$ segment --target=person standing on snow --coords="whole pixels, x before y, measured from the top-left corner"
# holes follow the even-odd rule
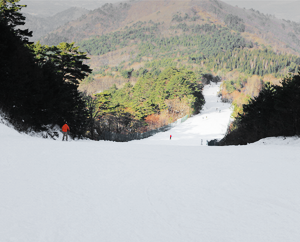
[[[68,125],[67,124],[66,122],[62,127],[63,137],[62,141],[64,141],[65,136],[66,137],[66,141],[68,141],[68,131],[70,131],[70,129]]]
[[[170,137],[170,141],[172,137],[172,136],[171,134]]]

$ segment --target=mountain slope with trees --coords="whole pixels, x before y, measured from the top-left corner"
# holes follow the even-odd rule
[[[129,80],[123,78],[122,71],[143,68],[147,65],[149,70],[148,61],[155,61],[159,64],[168,62],[179,67],[184,66],[188,68],[219,76],[225,80],[229,76],[228,72],[237,70],[249,76],[258,75],[264,81],[266,75],[272,74],[267,79],[272,79],[276,82],[289,72],[297,73],[299,63],[296,60],[300,50],[298,24],[290,21],[280,20],[270,15],[265,15],[252,9],[248,10],[234,7],[217,0],[204,0],[195,2],[191,1],[180,2],[176,1],[153,2],[143,1],[129,2],[117,4],[106,4],[100,8],[93,11],[76,21],[71,22],[43,38],[41,43],[50,44],[57,44],[62,41],[74,41],[85,51],[89,54],[90,59],[89,63],[94,71],[92,76],[81,87],[86,86],[81,90],[88,90],[95,93],[108,88],[113,84],[120,86]],[[132,75],[131,84],[136,81]],[[231,92],[224,87],[224,93]],[[227,95],[226,99],[233,99]]]
[[[249,39],[256,39],[264,44],[270,44],[279,50],[299,51],[299,47],[296,40],[300,38],[297,23],[285,20],[280,20],[271,15],[266,15],[252,9],[248,10],[235,7],[218,0],[186,1],[158,1],[150,2],[141,0],[133,2],[125,2],[117,4],[106,4],[100,8],[94,10],[77,20],[67,24],[44,38],[42,42],[48,44],[58,44],[62,38],[70,42],[74,41],[77,42],[91,37],[116,31],[140,21],[165,22],[161,31],[164,36],[168,36],[173,32],[169,30],[174,21],[183,23],[190,19],[197,24],[205,22],[211,22],[218,24],[227,25],[230,29],[238,30],[236,26],[240,26],[240,31]],[[175,14],[180,14],[182,15],[174,19]],[[185,17],[186,13],[190,18]]]
[[[19,25],[24,25],[25,18],[19,11],[23,6],[17,4],[19,0],[13,0],[9,2],[1,2],[0,8],[1,20],[1,31],[6,34],[1,36],[1,67],[0,71],[5,74],[1,80],[2,85],[0,102],[1,116],[14,126],[17,130],[26,132],[33,131],[37,132],[44,131],[54,138],[55,134],[50,132],[53,127],[68,122],[71,128],[73,137],[81,137],[86,135],[95,140],[104,130],[113,131],[120,133],[130,133],[147,129],[146,118],[151,115],[157,115],[163,112],[171,112],[164,124],[168,124],[181,115],[187,115],[199,112],[204,104],[202,93],[203,85],[197,80],[194,72],[188,70],[172,68],[161,73],[159,71],[139,73],[140,78],[135,87],[128,85],[121,89],[111,89],[106,93],[102,93],[93,97],[82,94],[78,89],[79,83],[93,71],[84,63],[88,58],[85,53],[80,51],[78,46],[73,43],[63,42],[54,46],[43,45],[38,42],[34,44],[29,42],[32,33],[27,30],[18,29]],[[127,77],[131,75],[131,71],[123,71],[123,75]],[[149,90],[149,85],[154,88]]]
[[[68,38],[75,41],[82,51],[86,51],[91,58],[88,62],[93,70],[93,74],[80,85],[80,89],[92,93],[104,91],[114,85],[118,88],[122,88],[127,83],[134,85],[140,77],[140,73],[155,71],[162,71],[168,67],[189,69],[196,73],[198,80],[205,84],[213,79],[224,81],[220,94],[223,101],[233,102],[234,110],[233,117],[237,116],[242,110],[242,105],[248,103],[251,97],[256,97],[267,81],[278,85],[280,80],[289,73],[297,73],[299,69],[300,32],[298,24],[290,21],[280,20],[271,15],[266,15],[252,9],[248,10],[234,7],[217,0],[204,0],[195,2],[191,1],[179,2],[175,1],[153,2],[150,6],[148,1],[141,1],[118,4],[107,4],[82,19],[65,26],[59,30],[45,37],[41,42],[46,43],[54,43],[62,38]],[[84,25],[89,28],[83,30]]]
[[[94,71],[92,76],[81,86],[81,90],[95,93],[108,88],[114,84],[120,87],[126,82],[136,83],[134,74],[129,79],[124,77],[123,72],[133,69],[137,72],[142,67],[148,69],[154,65],[164,68],[168,66],[184,67],[199,72],[212,74],[226,80],[231,76],[230,72],[235,70],[246,75],[247,80],[256,74],[263,81],[271,79],[275,83],[289,72],[297,73],[298,68],[299,44],[298,25],[294,22],[279,20],[270,15],[264,15],[257,11],[241,9],[216,0],[205,0],[196,2],[188,1],[180,2],[174,1],[156,2],[150,3],[146,1],[129,2],[120,4],[107,4],[76,21],[70,23],[43,38],[41,43],[56,44],[62,41],[75,41],[85,51],[89,54],[90,59],[89,63]],[[229,100],[236,99],[229,94],[236,84],[230,86],[228,91],[223,85],[224,99]],[[157,62],[151,65],[147,62]],[[252,90],[248,93],[257,91]]]
[[[226,135],[219,143],[219,145],[245,145],[267,137],[282,136],[300,136],[300,130],[300,74],[288,77],[282,80],[281,85],[273,85],[267,83],[257,97],[250,99],[248,104],[243,105],[243,112],[238,114],[237,118],[235,120],[231,125]]]
[[[183,68],[179,69],[170,67],[161,72],[157,70],[150,72],[141,73],[139,78],[134,86],[129,83],[125,84],[123,88],[118,88],[114,85],[108,90],[98,94],[93,97],[87,95],[88,101],[88,111],[90,115],[90,137],[100,136],[104,132],[111,132],[125,134],[129,134],[137,131],[141,133],[170,124],[183,116],[196,114],[200,112],[205,102],[202,92],[203,88],[203,84],[197,80],[195,73]]]
[[[204,0],[199,2],[187,1],[176,1],[154,2],[142,1],[105,5],[60,28],[33,45],[25,42],[22,45],[34,67],[30,73],[38,73],[50,79],[35,85],[41,78],[28,77],[27,87],[31,93],[42,93],[29,98],[25,97],[19,105],[21,111],[25,110],[21,104],[29,100],[28,108],[36,102],[46,104],[46,90],[61,90],[47,99],[66,103],[65,109],[59,109],[57,103],[50,107],[36,106],[39,111],[34,110],[25,120],[21,115],[18,122],[22,122],[36,116],[49,117],[35,126],[41,129],[49,124],[62,123],[61,113],[71,115],[78,123],[87,127],[81,129],[81,134],[87,130],[89,137],[94,138],[105,130],[120,133],[141,132],[148,130],[150,122],[156,126],[167,124],[183,116],[198,113],[203,105],[202,88],[206,83],[223,81],[222,88],[219,94],[223,101],[233,102],[234,110],[233,116],[238,117],[243,111],[243,104],[247,104],[251,99],[257,97],[268,81],[275,85],[290,72],[295,73],[299,71],[300,60],[299,56],[298,25],[292,22],[285,23],[271,16],[262,14],[257,11],[236,8],[217,0]],[[9,108],[7,113],[12,114],[16,109],[16,105]],[[62,86],[48,86],[51,78],[52,82]],[[22,36],[21,30],[16,31],[13,26],[12,31]],[[62,94],[61,89],[67,89],[70,94]],[[86,92],[85,96],[80,95],[79,90]],[[50,117],[56,117],[55,121],[49,121]],[[278,23],[284,31],[278,30]],[[77,41],[70,44],[63,41]],[[25,82],[21,82],[20,89]],[[52,115],[57,111],[59,115]],[[72,109],[67,105],[73,105]],[[40,90],[36,91],[37,86]]]

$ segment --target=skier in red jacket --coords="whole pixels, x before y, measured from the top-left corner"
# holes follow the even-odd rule
[[[62,141],[64,141],[65,136],[66,137],[66,141],[68,141],[68,131],[70,131],[70,129],[68,125],[67,124],[66,122],[62,127],[63,137]]]
[[[172,136],[171,134],[170,137],[170,141],[172,137]]]

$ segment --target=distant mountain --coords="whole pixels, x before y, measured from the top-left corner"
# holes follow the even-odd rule
[[[90,11],[88,14],[84,15],[78,19],[62,26],[61,27],[45,36],[41,39],[42,43],[54,45],[63,41],[69,41],[67,42],[78,41],[88,38],[89,36],[100,35],[113,31],[126,24],[129,11],[132,7],[132,5],[128,3],[121,3],[116,5],[110,4],[106,4],[100,8]]]
[[[170,36],[170,28],[174,22],[172,19],[179,12],[183,17],[185,13],[195,18],[194,24],[202,24],[206,22],[213,24],[227,25],[225,21],[226,16],[230,14],[240,19],[245,26],[244,37],[254,42],[259,42],[273,46],[278,50],[293,53],[300,52],[300,24],[290,21],[277,19],[272,15],[265,15],[253,9],[249,10],[235,7],[218,0],[210,0],[194,1],[190,0],[184,1],[148,1],[140,0],[140,1],[120,3],[116,4],[106,4],[100,8],[94,10],[76,20],[66,24],[42,38],[42,43],[53,44],[57,44],[62,41],[80,41],[96,35],[102,35],[119,30],[127,25],[129,26],[140,21],[146,21],[163,22],[163,26],[159,27],[165,36]]]
[[[22,12],[25,13],[37,16],[52,16],[71,7],[79,7],[84,8],[89,10],[93,10],[100,7],[108,2],[111,3],[122,2],[119,0],[109,0],[105,1],[93,0],[86,0],[82,1],[66,0],[55,1],[47,0],[21,0],[19,4],[27,4],[27,8],[22,9]],[[233,6],[238,6],[241,8],[251,9],[252,8],[261,12],[265,14],[270,14],[276,16],[276,18],[289,20],[293,21],[298,22],[300,21],[299,12],[300,5],[300,1],[294,0],[288,0],[282,1],[278,0],[268,1],[262,1],[232,0],[225,0],[223,1]]]
[[[50,16],[46,17],[36,16],[26,13],[22,14],[26,17],[26,24],[22,27],[25,28],[29,29],[34,32],[33,33],[33,38],[32,36],[31,41],[36,41],[45,35],[59,27],[73,20],[77,19],[83,15],[88,13],[89,11],[85,9],[81,8],[73,7],[68,9],[54,15],[55,16]]]
[[[24,13],[36,16],[47,17],[52,16],[58,13],[66,10],[72,7],[84,8],[85,9],[92,10],[100,7],[107,2],[104,1],[92,0],[77,1],[71,0],[59,0],[61,1],[53,0],[20,0],[20,4],[25,5],[27,5],[27,7],[22,9],[22,13]],[[108,0],[111,1],[115,1],[113,0]]]
[[[114,4],[107,4],[84,15],[76,20],[70,22],[41,38],[42,44],[55,45],[64,41],[71,42],[75,41],[82,51],[87,52],[90,58],[88,63],[95,72],[81,84],[80,88],[90,93],[96,93],[108,89],[114,84],[120,89],[127,82],[135,84],[137,80],[149,73],[156,74],[168,67],[185,68],[194,71],[198,79],[206,83],[213,80],[224,80],[220,94],[225,101],[233,101],[236,113],[240,111],[243,104],[247,102],[250,97],[257,96],[266,82],[277,83],[289,73],[297,73],[300,69],[300,24],[287,20],[282,20],[275,17],[253,9],[244,9],[216,0],[209,0],[195,1],[191,0],[179,1],[172,0],[156,1],[139,0]]]

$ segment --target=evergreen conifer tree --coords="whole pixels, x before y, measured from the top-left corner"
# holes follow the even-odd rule
[[[2,0],[0,7],[0,71],[1,75],[0,84],[0,108],[6,117],[18,130],[23,131],[33,130],[38,131],[47,130],[55,125],[62,125],[66,120],[70,124],[72,135],[78,137],[83,135],[85,131],[86,121],[86,109],[81,95],[78,90],[78,82],[86,76],[91,70],[86,66],[82,64],[82,60],[86,58],[84,54],[77,51],[73,44],[67,44],[53,48],[56,52],[55,58],[43,54],[42,50],[47,50],[46,47],[39,46],[40,50],[38,54],[27,40],[31,32],[18,30],[16,26],[24,24],[25,19],[19,11],[22,6],[17,4],[19,0]],[[64,61],[64,57],[67,57],[67,61]]]

